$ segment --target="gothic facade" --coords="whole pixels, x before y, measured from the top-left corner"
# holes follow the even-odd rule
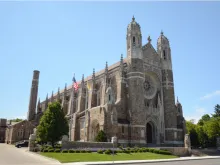
[[[173,75],[170,44],[168,40],[162,32],[157,41],[157,50],[152,46],[150,36],[147,44],[142,44],[141,26],[136,22],[134,16],[131,22],[128,26],[126,39],[127,45],[127,55],[124,59],[121,57],[120,61],[110,66],[106,63],[105,68],[97,73],[94,69],[92,75],[86,78],[82,77],[82,81],[78,82],[79,88],[76,92],[72,86],[66,87],[62,90],[59,90],[49,98],[48,95],[44,101],[38,101],[37,108],[37,112],[35,112],[39,74],[39,72],[35,71],[32,85],[28,117],[29,121],[34,120],[38,123],[41,115],[46,109],[49,103],[55,101],[60,101],[64,112],[69,121],[70,128],[69,137],[71,141],[94,141],[99,130],[103,130],[106,134],[109,140],[116,135],[119,144],[140,144],[175,145],[182,146],[185,132],[184,129],[185,121],[183,117],[182,107],[179,101],[175,102]]]

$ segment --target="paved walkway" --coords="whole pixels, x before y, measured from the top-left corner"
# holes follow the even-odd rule
[[[207,164],[212,165],[219,165],[220,163],[220,156],[207,156],[203,157],[184,157],[172,159],[168,159],[150,160],[143,160],[125,161],[116,161],[96,162],[87,162],[69,163],[65,163],[65,165],[100,165],[104,164],[108,165],[113,164],[122,164],[126,165],[130,164],[141,165],[149,165],[153,164],[155,165],[157,164],[164,165],[164,163],[171,164],[171,163],[177,165],[191,165],[188,161],[192,162],[192,165],[207,165]],[[213,159],[213,161],[211,160],[205,161],[208,159]],[[197,160],[197,164],[196,162]],[[208,162],[210,163],[207,163]]]
[[[61,163],[55,160],[30,152],[27,151],[27,148],[17,148],[13,145],[1,144],[0,142],[0,165],[56,165],[61,164]],[[131,164],[140,165],[170,165],[219,165],[220,163],[220,156],[207,156],[203,157],[186,157],[171,159],[150,160],[144,160],[124,161],[114,161],[114,164],[122,164],[127,165]],[[107,165],[113,164],[113,161],[107,161],[105,162],[89,162],[69,163],[64,163],[64,165],[90,165],[94,164],[98,165],[105,164],[109,164]]]
[[[3,144],[5,143],[0,143],[0,165],[49,165],[54,164],[52,165],[62,164],[57,161],[49,158],[43,157],[37,154],[33,153],[27,151],[27,148],[17,148],[13,145]]]

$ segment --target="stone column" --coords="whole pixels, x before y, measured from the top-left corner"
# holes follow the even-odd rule
[[[36,108],[37,100],[38,90],[39,76],[40,72],[36,70],[34,70],[33,73],[32,85],[30,95],[29,106],[27,120],[29,121],[34,120],[36,112]]]
[[[36,133],[36,127],[34,130],[34,133],[30,135],[29,139],[28,150],[34,152],[35,150],[36,145],[35,147]]]
[[[184,143],[185,148],[188,148],[188,152],[190,156],[191,154],[191,144],[190,135],[189,134],[185,134]]]

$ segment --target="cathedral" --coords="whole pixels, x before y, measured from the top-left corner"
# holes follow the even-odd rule
[[[78,86],[77,91],[72,85],[56,92],[52,94],[49,98],[47,94],[45,101],[37,101],[39,75],[39,71],[34,71],[30,99],[28,115],[28,121],[34,121],[38,124],[40,118],[50,102],[59,101],[62,105],[63,110],[69,122],[69,141],[94,141],[99,131],[102,130],[106,133],[108,141],[110,141],[112,136],[116,136],[119,144],[126,145],[149,145],[149,144],[161,146],[183,146],[184,142],[185,126],[185,121],[183,116],[182,107],[178,99],[175,104],[173,76],[171,55],[171,51],[169,41],[162,31],[157,41],[157,50],[152,46],[150,37],[148,37],[148,42],[142,45],[142,35],[140,26],[133,17],[130,23],[127,27],[126,44],[127,42],[127,55],[124,59],[122,55],[119,62],[109,66],[106,62],[104,69],[97,72],[93,69],[91,76],[86,77],[82,76],[81,82],[77,82]]]

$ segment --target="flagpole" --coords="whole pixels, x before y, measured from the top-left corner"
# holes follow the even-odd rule
[[[85,116],[84,129],[84,141],[87,141],[85,140],[86,138],[87,131],[86,128],[86,123],[87,117],[86,119],[87,112],[87,108],[88,110],[87,105],[87,97],[88,93],[87,86],[85,87],[86,91],[86,95],[85,108]],[[88,83],[88,82],[87,81],[87,83]]]

